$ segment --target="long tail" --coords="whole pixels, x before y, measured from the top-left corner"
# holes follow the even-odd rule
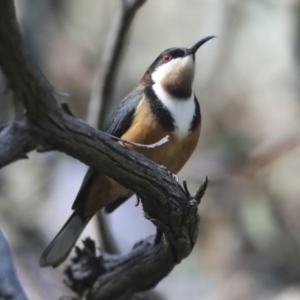
[[[45,267],[50,266],[55,267],[62,263],[68,256],[80,235],[90,220],[94,215],[88,216],[83,216],[81,209],[76,209],[70,217],[66,223],[57,235],[45,250],[42,255],[40,261],[40,266]]]

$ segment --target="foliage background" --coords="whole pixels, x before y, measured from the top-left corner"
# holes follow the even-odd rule
[[[210,180],[209,189],[200,207],[201,223],[198,242],[191,256],[181,263],[157,288],[163,299],[176,300],[188,299],[193,300],[258,300],[262,299],[283,300],[300,299],[300,215],[299,78],[299,1],[293,0],[148,0],[138,13],[133,25],[119,73],[114,94],[115,105],[136,85],[147,68],[161,51],[172,46],[189,46],[206,35],[214,34],[218,36],[200,49],[197,54],[197,67],[194,89],[201,105],[203,121],[201,141],[195,153],[180,174],[180,179],[187,179],[190,190],[194,191],[206,174]],[[70,292],[62,284],[62,267],[55,269],[39,269],[38,262],[40,254],[70,215],[70,209],[87,167],[62,153],[32,154],[29,161],[19,161],[0,171],[0,223],[7,235],[13,250],[21,280],[30,299],[55,299]],[[93,0],[80,1],[76,0],[17,0],[17,10],[25,40],[43,71],[56,88],[71,93],[68,101],[73,112],[85,120],[94,72],[119,1]],[[122,252],[128,251],[136,241],[154,232],[154,227],[143,218],[141,207],[134,208],[134,198],[109,217],[114,235]],[[0,125],[13,119],[12,94],[0,95]],[[91,223],[82,236],[98,237],[95,224]],[[2,77],[1,86],[6,87]]]

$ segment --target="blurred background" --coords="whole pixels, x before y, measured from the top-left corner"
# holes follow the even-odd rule
[[[217,38],[207,43],[197,53],[197,66],[194,88],[202,109],[202,135],[197,150],[179,175],[180,180],[186,179],[192,193],[207,174],[210,181],[208,190],[199,208],[201,220],[198,242],[191,255],[155,288],[163,300],[266,300],[300,300],[300,100],[299,75],[300,57],[300,2],[296,0],[148,0],[138,12],[132,26],[114,89],[112,108],[136,85],[148,67],[160,52],[172,46],[188,47],[204,36],[215,34]],[[87,167],[64,154],[51,152],[44,154],[30,153],[30,160],[16,162],[0,171],[0,224],[5,231],[14,255],[21,281],[30,299],[55,299],[72,293],[62,284],[64,266],[55,269],[39,269],[39,255],[71,214],[71,206],[79,188]],[[71,0],[16,0],[19,21],[27,44],[42,70],[55,88],[70,93],[68,102],[73,113],[86,121],[93,79],[115,13],[120,5],[119,0]],[[136,209],[134,197],[109,217],[109,222],[119,248],[123,253],[130,250],[135,242],[155,232],[155,227],[143,218],[141,206]],[[14,119],[11,92],[0,96],[0,126]],[[81,237],[90,236],[97,240],[96,222],[91,222]],[[1,88],[5,89],[5,80],[0,78]]]

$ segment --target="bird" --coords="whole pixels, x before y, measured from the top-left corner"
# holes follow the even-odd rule
[[[175,47],[165,50],[157,57],[144,74],[138,85],[122,100],[112,115],[104,129],[106,133],[130,142],[142,144],[152,144],[169,135],[169,142],[152,149],[139,147],[133,144],[125,145],[140,153],[156,163],[165,167],[173,174],[177,174],[186,163],[196,147],[200,136],[201,122],[200,105],[192,89],[195,71],[195,54],[200,47],[216,36],[208,36],[201,39],[189,48],[181,48]],[[67,258],[83,230],[96,212],[103,208],[110,213],[134,194],[129,190],[104,174],[91,168],[87,172],[72,207],[74,211],[63,227],[42,254],[40,261],[41,267],[51,266],[55,267],[59,265]]]

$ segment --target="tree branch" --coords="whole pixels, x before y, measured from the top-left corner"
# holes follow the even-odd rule
[[[105,121],[104,119],[108,112],[111,102],[112,94],[116,76],[122,55],[124,52],[124,44],[134,17],[139,8],[147,1],[145,0],[121,0],[119,9],[114,16],[112,25],[106,41],[102,56],[97,67],[97,71],[95,75],[88,111],[88,123],[102,130]]]
[[[85,291],[87,299],[129,299],[137,292],[151,287],[170,272],[173,267],[183,259],[189,255],[196,241],[199,218],[197,213],[198,201],[190,199],[172,175],[164,168],[147,159],[142,155],[134,151],[121,146],[105,134],[66,112],[56,101],[47,81],[34,67],[24,46],[16,19],[13,0],[0,0],[0,66],[7,79],[8,85],[22,101],[26,110],[27,126],[27,138],[30,144],[24,143],[22,134],[9,128],[0,134],[4,141],[12,140],[10,148],[22,146],[12,157],[5,149],[10,146],[4,142],[4,148],[0,147],[0,155],[3,165],[21,156],[25,150],[32,150],[36,144],[61,151],[106,174],[134,192],[141,198],[146,217],[154,223],[163,233],[161,241],[155,244],[152,237],[145,240],[128,254],[114,257],[109,259],[110,266],[104,274],[98,274],[89,290]],[[11,138],[7,137],[6,131],[11,134]],[[103,261],[108,262],[106,256]]]
[[[81,296],[85,296],[90,300],[94,300],[98,299],[105,300],[125,300],[129,299],[138,291],[143,291],[152,288],[171,271],[178,261],[174,257],[174,249],[164,237],[162,241],[158,243],[155,242],[155,236],[151,236],[146,239],[139,242],[135,245],[130,253],[123,255],[108,254],[102,251],[97,258],[95,245],[93,241],[89,239],[83,240],[84,246],[83,251],[76,247],[76,256],[71,264],[66,270],[67,279],[66,283],[72,290]],[[186,232],[193,244],[196,242],[197,234],[197,227],[199,219],[197,212],[198,204],[206,189],[208,181],[206,178],[196,193],[195,199],[191,197],[186,213],[186,222],[194,225],[193,231]],[[177,242],[184,253],[186,245],[184,240],[177,239]],[[177,214],[173,212],[174,219]],[[154,222],[158,225],[159,222]],[[168,231],[170,229],[164,228]]]
[[[23,290],[18,279],[11,256],[8,244],[4,235],[0,228],[0,299],[9,300],[26,300],[28,299]]]
[[[20,159],[27,158],[26,155],[29,151],[34,150],[37,146],[37,139],[33,137],[33,136],[26,122],[27,121],[15,121],[15,122],[6,126],[0,127],[0,168],[1,168],[15,161]]]

